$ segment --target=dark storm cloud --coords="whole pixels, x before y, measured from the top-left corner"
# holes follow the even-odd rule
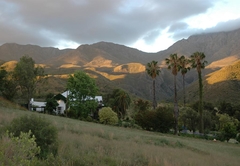
[[[215,1],[203,0],[167,0],[117,0],[119,1],[111,0],[0,0],[0,44],[8,42],[13,42],[21,44],[36,44],[42,46],[56,46],[61,40],[70,41],[82,44],[88,43],[92,43],[100,41],[108,41],[128,45],[132,44],[142,37],[148,43],[153,42],[163,29],[170,27],[169,32],[173,32],[173,37],[183,36],[192,32],[187,30],[187,25],[180,20],[205,12],[211,7]]]

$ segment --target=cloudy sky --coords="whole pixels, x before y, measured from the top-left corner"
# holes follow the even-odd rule
[[[82,44],[90,44],[102,41],[106,41],[133,47],[146,52],[156,52],[167,48],[177,41],[183,38],[187,38],[191,35],[211,32],[226,31],[232,30],[240,28],[240,0],[0,0],[0,45],[7,43],[30,44],[38,45],[43,47],[48,46],[57,47],[61,49],[66,48],[75,48]]]

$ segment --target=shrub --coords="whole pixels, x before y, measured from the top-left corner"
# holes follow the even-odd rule
[[[118,118],[117,113],[116,113],[109,107],[106,107],[102,108],[99,112],[99,119],[101,123],[107,124],[114,125],[118,123]]]
[[[40,149],[37,145],[35,141],[37,139],[33,136],[35,135],[31,136],[31,131],[27,132],[29,133],[25,133],[21,132],[19,137],[14,137],[12,133],[6,133],[2,138],[0,141],[0,165],[32,165],[37,162],[37,158],[35,156],[40,153]]]
[[[172,112],[173,108],[172,110],[170,107],[158,107],[156,111],[146,111],[138,112],[135,117],[135,119],[136,123],[142,127],[143,129],[157,131],[165,133],[169,131],[173,126],[174,124],[174,120]]]
[[[236,140],[240,143],[240,134],[239,132],[236,136]]]
[[[18,118],[14,119],[7,127],[7,129],[11,134],[12,132],[14,137],[19,137],[21,133],[22,132],[29,133],[27,132],[31,131],[31,137],[35,136],[37,145],[41,148],[41,151],[39,155],[40,158],[46,158],[48,154],[53,153],[51,154],[56,155],[57,153],[58,144],[57,139],[57,129],[49,122],[45,119],[40,117],[41,116],[35,116],[31,115],[33,116],[25,116]]]
[[[227,124],[226,124],[221,132],[225,140],[227,140],[227,142],[232,138],[236,138],[237,133],[236,126],[233,125],[229,123]]]

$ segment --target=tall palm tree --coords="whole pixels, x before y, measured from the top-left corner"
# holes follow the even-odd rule
[[[152,102],[153,106],[153,109],[155,109],[157,105],[156,99],[155,88],[155,80],[157,76],[158,76],[160,72],[160,68],[157,63],[159,62],[153,60],[152,62],[147,63],[146,67],[146,71],[148,75],[152,78],[153,82],[153,104]]]
[[[200,133],[203,133],[204,131],[203,113],[203,87],[202,80],[202,76],[201,72],[203,68],[204,70],[206,63],[207,65],[207,61],[203,60],[205,59],[205,54],[202,52],[196,52],[194,53],[190,56],[191,60],[191,64],[192,68],[196,68],[198,73],[199,85],[199,100],[198,111],[200,115]]]
[[[189,69],[190,71],[190,60],[184,56],[182,55],[179,59],[180,70],[182,75],[183,92],[183,103],[185,108],[186,102],[185,87],[185,75],[188,71]]]
[[[168,69],[170,69],[171,70],[173,75],[174,75],[174,109],[175,125],[175,133],[173,134],[177,134],[178,130],[178,118],[179,114],[177,98],[177,93],[176,82],[176,78],[177,74],[180,69],[179,60],[179,58],[177,54],[171,54],[170,57],[165,59],[167,66],[168,64]]]

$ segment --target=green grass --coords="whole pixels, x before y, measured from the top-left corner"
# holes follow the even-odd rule
[[[51,121],[53,125],[57,127],[59,132],[58,136],[60,143],[58,154],[58,156],[54,161],[54,165],[92,165],[103,166],[107,165],[118,166],[148,166],[146,165],[153,166],[163,165],[170,166],[183,166],[192,165],[196,166],[221,165],[237,166],[240,162],[240,146],[236,144],[209,141],[200,139],[189,138],[165,134],[157,133],[134,129],[111,126],[82,121],[61,117],[20,110],[15,107],[11,107],[11,108],[0,105],[0,126],[4,126],[14,118],[27,114],[34,114],[37,116],[42,116]]]

